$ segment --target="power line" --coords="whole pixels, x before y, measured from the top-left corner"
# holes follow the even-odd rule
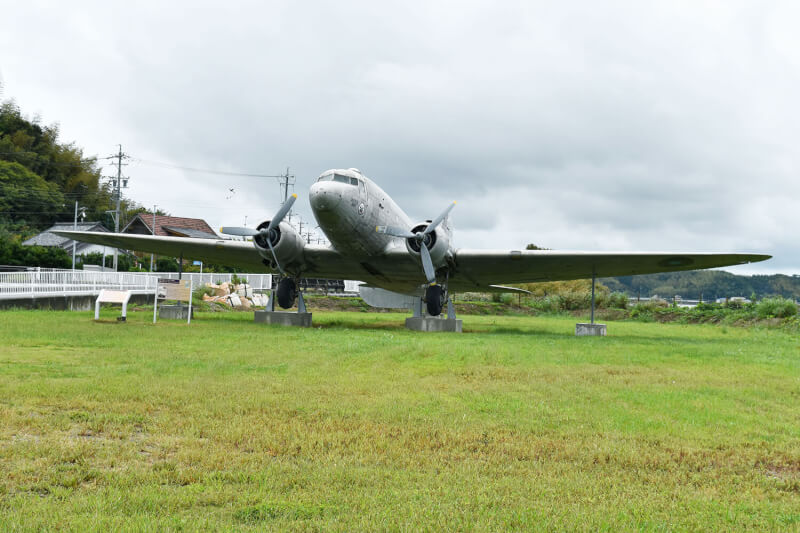
[[[131,160],[149,165],[180,170],[220,175],[247,177],[280,178],[284,178],[284,175],[269,175],[253,173],[245,173],[206,169],[192,167],[188,167],[138,158],[131,158]]]
[[[75,167],[83,169],[85,164],[97,163],[100,160],[109,159],[107,158],[92,158],[80,159],[79,162],[60,162],[47,160],[48,155],[42,155],[35,152],[0,152],[0,156],[17,156],[30,158],[39,157],[44,159],[39,159],[34,162],[36,165],[49,166]]]

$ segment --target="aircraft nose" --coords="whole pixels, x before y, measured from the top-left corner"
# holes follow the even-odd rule
[[[310,196],[310,201],[312,208],[316,211],[328,211],[333,209],[340,203],[342,196],[340,189],[336,184],[329,182],[317,182],[312,185],[309,192]]]

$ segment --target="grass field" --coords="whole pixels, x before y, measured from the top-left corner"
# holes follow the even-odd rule
[[[406,332],[401,314],[315,313],[313,330],[254,325],[249,313],[200,314],[191,325],[163,320],[154,326],[148,312],[133,312],[125,325],[113,321],[119,310],[108,310],[97,324],[88,312],[3,311],[0,320],[0,530],[62,529],[75,530],[476,530],[531,529],[610,530],[800,530],[800,338],[779,330],[623,322],[610,323],[608,338],[575,338],[573,318],[464,316],[464,335]]]

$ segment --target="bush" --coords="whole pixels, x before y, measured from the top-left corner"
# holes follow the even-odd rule
[[[653,314],[657,312],[660,309],[665,309],[669,307],[669,305],[665,300],[657,299],[653,299],[635,304],[631,310],[630,314],[631,318],[652,318]]]
[[[613,309],[627,309],[628,303],[628,297],[626,293],[615,292],[610,294],[605,298],[603,303],[603,307]]]
[[[57,247],[29,246],[25,246],[18,242],[8,239],[2,239],[0,242],[0,264],[49,268],[62,268],[66,269],[71,268],[71,253]]]
[[[759,318],[785,318],[797,315],[797,306],[793,300],[780,297],[764,298],[755,305],[756,313]]]
[[[159,272],[176,272],[180,269],[177,261],[175,258],[163,257],[159,257],[156,261],[155,270]]]
[[[117,270],[120,272],[137,271],[143,271],[143,269],[138,266],[136,257],[130,254],[124,253],[118,253],[118,266]],[[99,252],[88,253],[79,257],[81,265],[94,265],[103,266],[103,254]],[[105,268],[113,268],[113,253],[105,255]]]

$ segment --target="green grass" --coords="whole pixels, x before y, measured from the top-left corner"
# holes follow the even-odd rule
[[[313,330],[253,325],[251,313],[201,313],[191,325],[171,320],[152,325],[149,312],[133,312],[125,325],[112,321],[119,309],[111,309],[96,324],[89,313],[5,311],[0,320],[0,530],[341,530],[668,530],[800,530],[800,341],[784,330],[625,322],[610,323],[608,338],[575,338],[572,318],[465,316],[463,335],[414,333],[403,329],[403,314],[315,313]]]

